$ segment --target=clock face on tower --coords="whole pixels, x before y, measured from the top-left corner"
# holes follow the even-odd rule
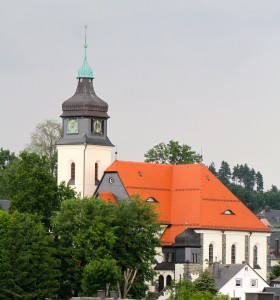
[[[103,120],[95,119],[93,119],[92,122],[92,132],[95,134],[103,134]]]
[[[78,119],[68,119],[67,122],[67,134],[77,134],[78,132]]]

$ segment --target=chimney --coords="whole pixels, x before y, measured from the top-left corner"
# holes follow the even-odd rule
[[[219,262],[215,261],[212,265],[212,274],[215,278],[219,278],[220,276]]]

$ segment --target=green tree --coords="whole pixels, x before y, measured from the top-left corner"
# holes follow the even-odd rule
[[[77,296],[82,293],[81,283],[83,275],[89,279],[89,273],[84,273],[85,266],[92,261],[101,260],[107,258],[111,255],[116,238],[115,229],[112,223],[114,216],[113,204],[107,204],[98,199],[75,199],[62,201],[61,209],[53,219],[52,223],[53,233],[55,236],[56,244],[61,262],[61,271],[62,275],[59,295],[60,299],[68,299],[74,296]],[[84,287],[87,288],[86,282]]]
[[[58,289],[59,267],[59,261],[55,257],[55,251],[53,245],[53,241],[45,229],[38,216],[27,214],[23,214],[16,212],[10,215],[8,213],[0,211],[0,300],[14,300],[18,299],[31,300],[42,300],[48,298],[55,298]]]
[[[3,169],[5,169],[9,164],[10,163],[16,158],[16,156],[14,152],[10,152],[10,150],[6,149],[0,148],[0,170]]]
[[[51,174],[55,171],[57,160],[57,156],[56,143],[62,135],[62,128],[61,123],[55,120],[51,119],[47,119],[44,121],[39,123],[31,134],[31,140],[26,149],[30,152],[34,152],[40,156],[44,156],[48,158],[50,165],[49,163]]]
[[[158,246],[160,242],[159,235],[160,230],[160,225],[157,221],[158,217],[154,210],[154,206],[144,201],[137,196],[131,198],[129,202],[123,200],[118,206],[114,206],[116,218],[113,224],[116,228],[116,233],[117,239],[113,251],[112,256],[117,260],[123,274],[128,274],[128,270],[134,273],[130,275],[136,275],[130,291],[126,289],[124,280],[120,283],[122,288],[122,297],[125,298],[128,294],[134,298],[143,298],[148,286],[144,283],[153,279],[154,272],[151,266],[151,261],[153,261],[156,254],[156,246]]]
[[[220,181],[226,185],[229,185],[230,183],[231,176],[231,172],[230,167],[228,163],[224,161],[222,161],[220,168],[218,172],[218,177]]]
[[[178,141],[171,140],[167,144],[161,143],[155,146],[151,149],[147,151],[148,152],[144,155],[145,159],[145,162],[150,162],[166,164],[187,164],[202,163],[202,156],[194,151],[191,150],[191,147],[185,144],[180,145]]]
[[[209,165],[208,169],[216,176],[217,176],[217,174],[216,167],[214,162],[213,162]]]
[[[273,266],[271,269],[270,278],[270,280],[272,280],[280,276],[280,265],[278,261],[278,264]]]
[[[193,285],[195,289],[201,292],[205,292],[207,291],[214,295],[217,294],[217,291],[215,279],[208,270],[205,270],[205,271],[201,273],[199,277],[193,282]]]
[[[111,203],[105,203],[99,199],[82,199],[66,200],[62,202],[61,209],[53,219],[52,224],[53,233],[55,236],[56,244],[61,262],[61,268],[62,276],[59,297],[66,299],[82,294],[82,281],[84,291],[88,291],[89,287],[87,284],[93,274],[91,269],[98,268],[96,261],[105,261],[109,258],[116,261],[117,266],[121,274],[127,275],[132,274],[129,280],[125,281],[125,275],[120,278],[116,271],[112,273],[111,282],[104,276],[99,284],[109,283],[113,284],[117,280],[124,298],[128,293],[134,297],[140,298],[144,295],[147,288],[145,282],[152,279],[154,272],[151,266],[151,261],[153,260],[156,253],[155,247],[159,244],[159,238],[160,226],[157,222],[157,217],[150,203],[146,203],[137,197],[128,201],[122,201],[118,206]],[[92,292],[98,287],[94,286]],[[117,277],[113,279],[113,275]]]
[[[107,290],[107,297],[108,295],[108,289],[117,289],[117,284],[121,279],[120,269],[117,265],[116,260],[109,257],[99,260],[95,260],[97,259],[92,260],[85,266],[82,279],[82,286],[83,294],[89,296],[95,296],[98,290]]]
[[[49,173],[49,166],[48,161],[45,157],[41,157],[34,153],[29,153],[24,150],[19,156],[7,169],[7,187],[9,200],[11,201],[10,208],[11,212],[15,211],[24,212],[41,215],[45,224],[49,227],[50,223],[49,221],[54,211],[57,211],[60,207],[60,203],[66,193],[66,196],[75,194],[70,187],[66,187],[64,183],[59,186],[58,187],[54,176]]]
[[[255,177],[257,189],[258,192],[263,192],[263,178],[262,174],[258,171],[255,175]]]

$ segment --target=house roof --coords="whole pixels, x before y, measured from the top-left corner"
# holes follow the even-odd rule
[[[115,161],[107,168],[106,173],[117,172],[129,196],[138,193],[143,200],[153,197],[158,203],[156,209],[159,214],[159,221],[172,225],[165,232],[162,238],[163,244],[173,244],[176,236],[181,233],[187,228],[202,229],[215,229],[270,232],[270,229],[266,226],[232,193],[202,164],[195,164],[173,165],[123,161]]]
[[[215,277],[216,283],[218,290],[221,288],[232,278],[243,268],[246,266],[243,264],[228,264],[226,265],[218,264],[219,270],[219,276]],[[213,275],[213,270],[214,264],[212,264],[209,268],[210,271]]]
[[[267,222],[271,227],[275,228],[280,227],[280,210],[272,209],[268,207],[267,207],[263,210],[257,215],[262,222],[266,224]]]
[[[101,199],[107,202],[111,201],[112,203],[117,204],[117,201],[113,194],[110,192],[100,192],[98,193]]]

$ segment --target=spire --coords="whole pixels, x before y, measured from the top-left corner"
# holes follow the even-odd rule
[[[84,59],[83,63],[79,69],[78,72],[78,78],[94,78],[93,74],[93,70],[92,69],[89,65],[87,61],[87,54],[86,50],[88,46],[86,40],[86,35],[87,25],[85,25],[85,33],[84,54]]]

